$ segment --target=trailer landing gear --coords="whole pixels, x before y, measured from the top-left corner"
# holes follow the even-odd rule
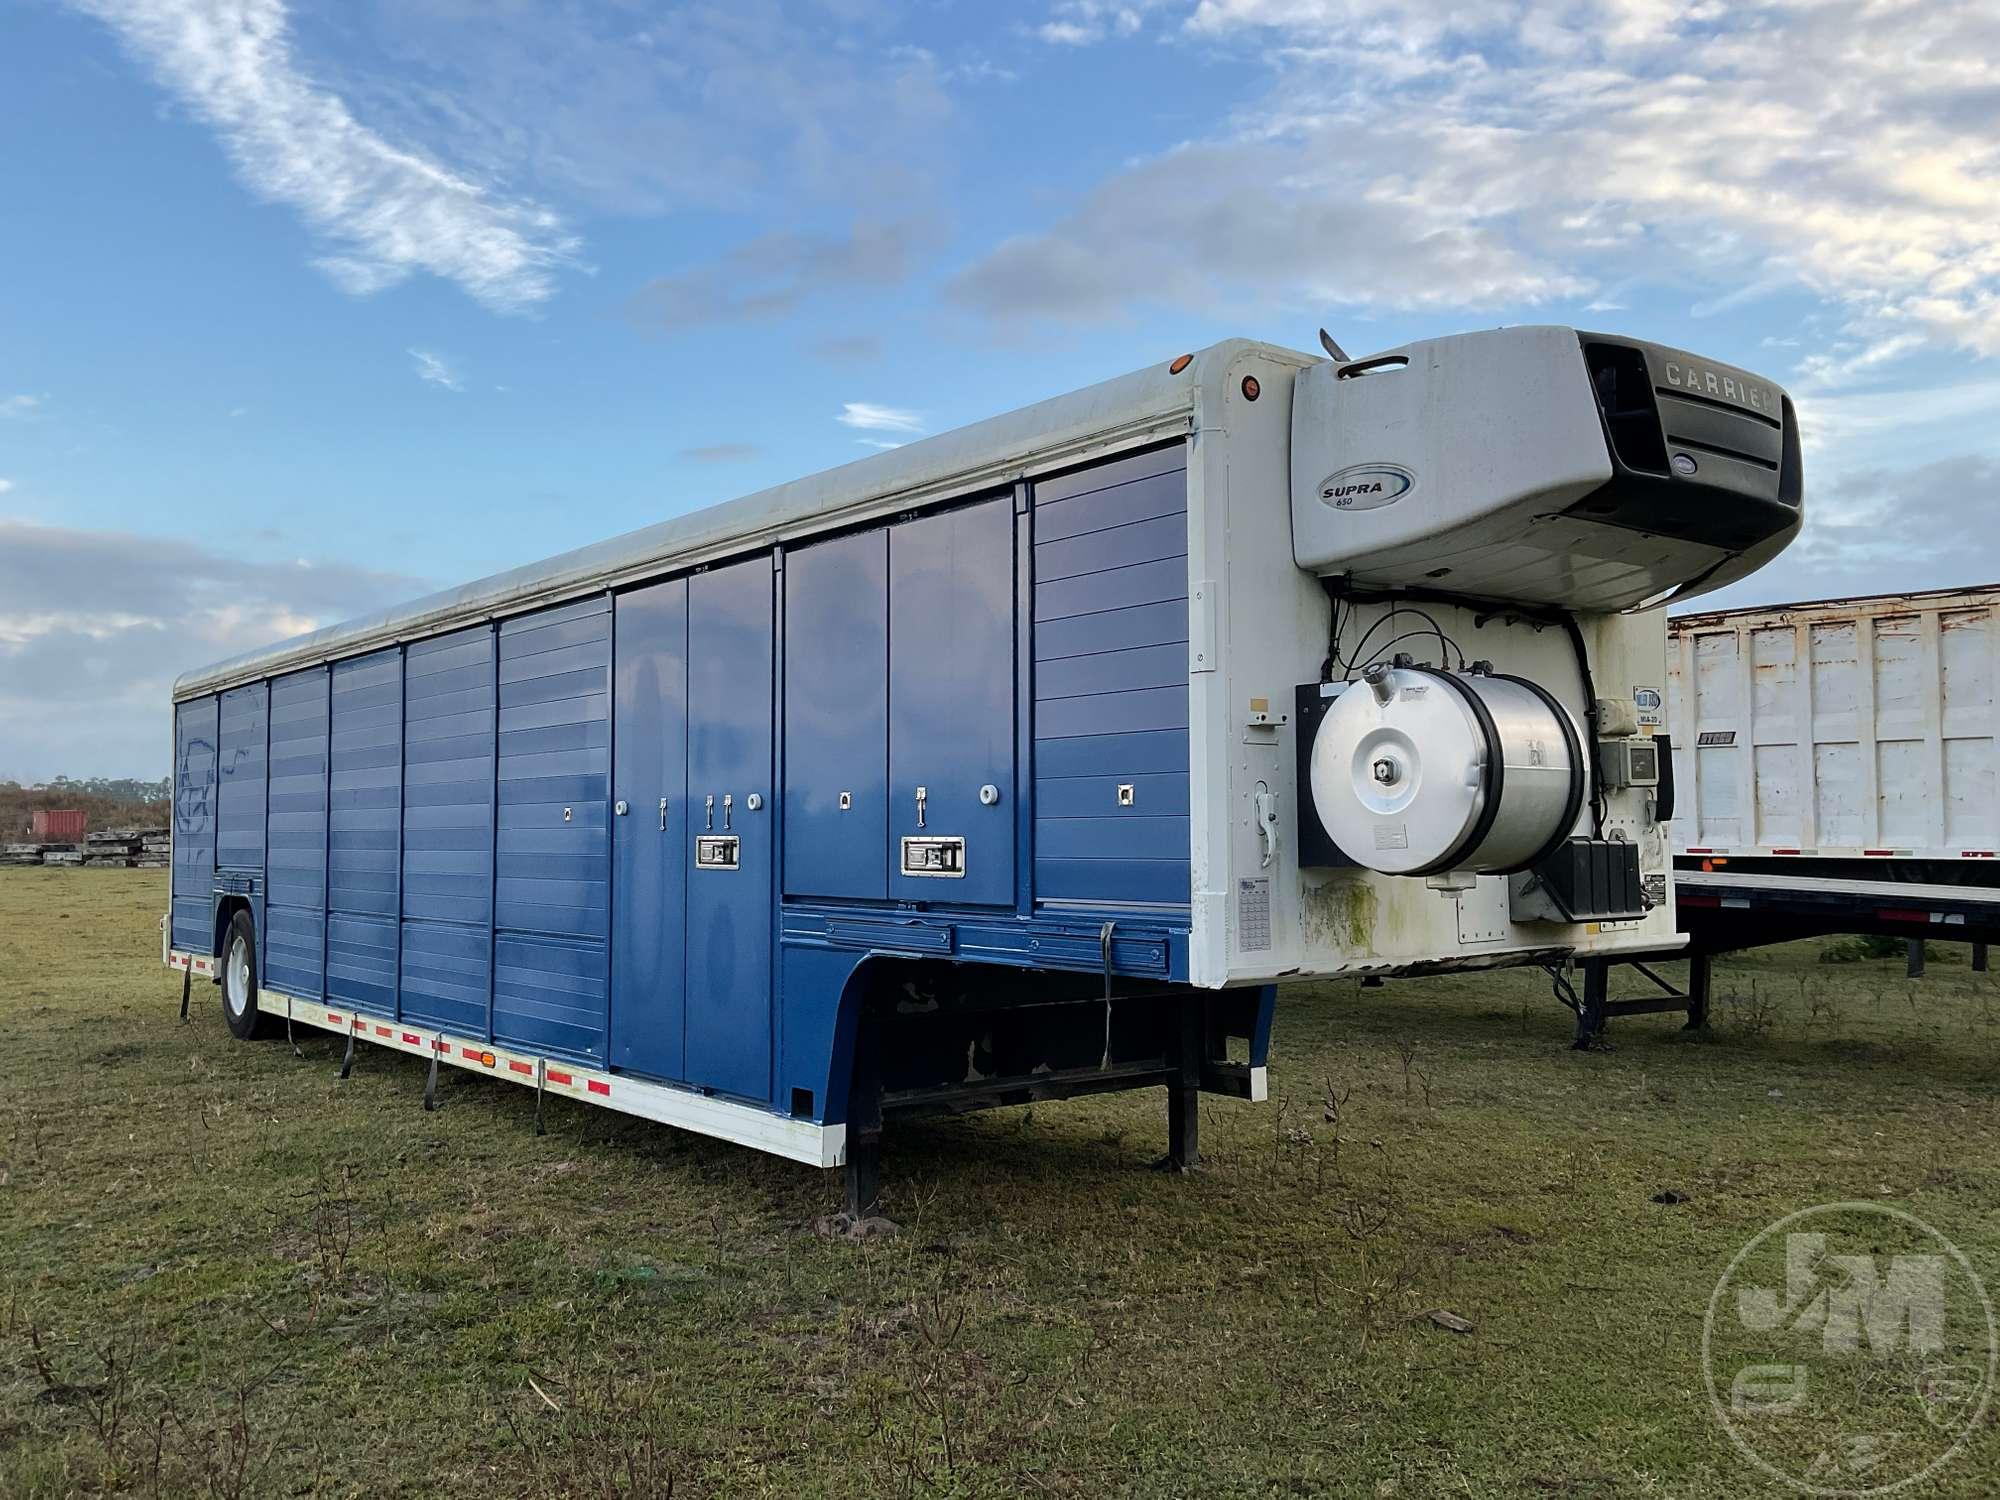
[[[1168,1154],[1156,1164],[1158,1170],[1186,1173],[1199,1166],[1199,1101],[1203,1047],[1203,1003],[1197,996],[1182,998],[1167,1081],[1168,1123]]]
[[[1682,992],[1646,964],[1635,959],[1584,959],[1582,994],[1575,1004],[1576,1026],[1572,1050],[1604,1050],[1608,1045],[1602,1038],[1611,1017],[1686,1011],[1685,1031],[1707,1031],[1711,980],[1711,956],[1699,953],[1690,956],[1689,990]],[[1609,975],[1615,963],[1635,970],[1658,987],[1660,994],[1633,999],[1612,999],[1609,994]]]

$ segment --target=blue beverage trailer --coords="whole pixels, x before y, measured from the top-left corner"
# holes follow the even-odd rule
[[[1669,948],[1675,941],[1658,779],[1604,773],[1584,742],[1640,745],[1629,708],[1664,683],[1664,629],[1647,596],[1741,577],[1798,528],[1796,430],[1781,392],[1731,371],[1742,401],[1668,396],[1671,350],[1551,328],[1431,340],[1358,362],[1233,341],[992,420],[187,674],[174,686],[175,835],[164,961],[216,984],[238,1037],[315,1026],[399,1051],[479,1072],[828,1167],[846,1166],[850,1207],[872,1206],[883,1121],[1118,1089],[1165,1087],[1172,1163],[1195,1159],[1200,1092],[1262,1099],[1276,983],[1293,978],[1542,962]],[[1700,426],[1703,479],[1632,467],[1674,447],[1678,423]],[[1492,432],[1521,434],[1495,462]]]

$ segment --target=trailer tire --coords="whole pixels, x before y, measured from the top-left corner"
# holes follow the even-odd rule
[[[273,1034],[270,1020],[260,1015],[257,1002],[259,970],[255,926],[248,911],[238,910],[232,917],[225,933],[222,948],[219,981],[225,1018],[231,1032],[239,1040],[249,1040]]]

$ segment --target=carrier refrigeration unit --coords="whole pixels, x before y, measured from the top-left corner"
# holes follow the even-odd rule
[[[1261,1099],[1276,984],[1295,979],[1606,959],[1673,946],[1662,603],[1742,577],[1785,546],[1802,520],[1798,434],[1788,398],[1760,377],[1633,339],[1533,326],[1424,341],[1355,361],[1233,341],[951,433],[188,674],[175,687],[176,834],[166,962],[216,983],[235,1034],[315,1026],[398,1050],[454,1066],[831,1167],[845,1164],[851,1207],[870,1206],[883,1120],[1129,1087],[1166,1087],[1171,1162],[1193,1159],[1201,1091]]]

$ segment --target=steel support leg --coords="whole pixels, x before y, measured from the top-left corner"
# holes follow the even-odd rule
[[[1984,942],[1976,942],[1972,944],[1971,961],[1972,972],[1988,972],[1988,945]]]
[[[1692,955],[1690,959],[1687,998],[1687,1019],[1684,1029],[1694,1031],[1707,1030],[1709,1022],[1712,976],[1712,955],[1704,952]]]
[[[183,971],[183,988],[180,1007],[180,1020],[185,1024],[189,1019],[190,998],[191,990],[191,968]]]
[[[882,1129],[880,1055],[876,1021],[864,1010],[857,1029],[854,1078],[849,1093],[844,1210],[851,1218],[858,1219],[879,1213],[880,1179],[880,1146]]]
[[[1600,1040],[1605,1029],[1609,965],[1608,960],[1586,959],[1583,965],[1583,987],[1573,1048],[1586,1051]]]
[[[1167,1170],[1190,1171],[1199,1165],[1199,1094],[1205,1002],[1202,996],[1188,996],[1181,998],[1176,1041],[1173,1052],[1174,1072],[1168,1087],[1168,1154],[1162,1165]]]
[[[1906,978],[1922,978],[1925,972],[1925,947],[1924,940],[1919,938],[1907,940],[1907,959]]]

